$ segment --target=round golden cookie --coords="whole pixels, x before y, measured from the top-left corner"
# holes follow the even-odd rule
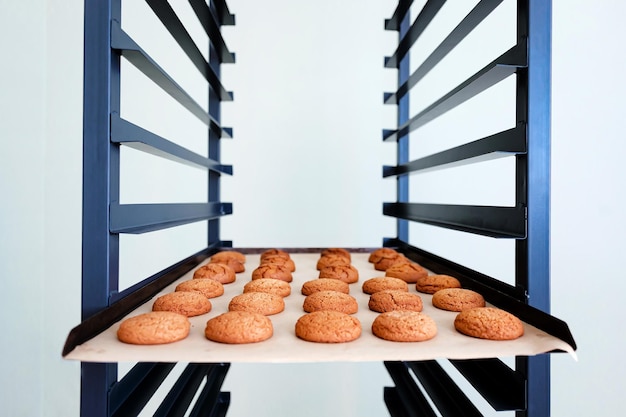
[[[375,336],[385,340],[400,342],[417,342],[429,340],[436,336],[437,332],[437,326],[434,320],[429,316],[421,312],[401,310],[396,310],[383,313],[377,316],[372,323],[372,331]]]
[[[210,259],[216,261],[222,261],[234,259],[240,263],[245,264],[246,258],[244,254],[240,252],[232,250],[221,251],[216,253],[217,254],[212,255]]]
[[[417,291],[422,293],[433,294],[438,291],[442,289],[449,288],[461,288],[461,284],[459,280],[451,276],[447,275],[441,275],[438,274],[434,275],[427,275],[417,280],[415,287]]]
[[[385,276],[393,277],[402,279],[408,283],[414,283],[428,275],[428,271],[424,268],[418,264],[413,262],[407,263],[398,263],[392,265],[386,269]]]
[[[284,281],[272,278],[261,278],[259,279],[250,281],[244,285],[243,291],[244,293],[251,292],[264,292],[281,296],[282,297],[288,297],[291,293],[291,288],[290,284]]]
[[[312,342],[323,343],[341,343],[353,341],[360,337],[362,330],[360,321],[355,317],[348,314],[335,311],[326,310],[309,313],[300,317],[297,321],[295,327],[296,336],[301,339]]]
[[[514,315],[498,308],[486,307],[479,307],[462,311],[455,318],[454,325],[456,330],[466,335],[478,338],[492,340],[512,340],[521,337],[524,333],[524,328],[522,322]]]
[[[193,279],[211,279],[219,282],[223,284],[228,284],[234,282],[236,279],[236,274],[234,270],[229,266],[224,264],[216,263],[210,263],[198,268],[195,272],[194,270]]]
[[[397,252],[395,254],[391,254],[382,256],[378,261],[374,263],[374,268],[379,271],[386,271],[390,267],[396,264],[403,263],[410,263],[411,261],[402,254]]]
[[[472,290],[459,288],[447,288],[435,292],[432,297],[432,304],[439,309],[458,312],[472,308],[485,306],[485,301],[482,295]]]
[[[205,337],[210,340],[215,342],[231,344],[240,344],[261,342],[272,337],[273,333],[273,326],[271,320],[263,314],[244,311],[231,311],[217,316],[207,321],[205,329]]]
[[[348,283],[337,279],[325,278],[320,278],[305,282],[302,286],[301,293],[306,296],[310,295],[316,292],[325,291],[336,291],[348,294],[350,290]]]
[[[278,279],[287,282],[292,282],[293,278],[292,274],[287,267],[276,264],[264,264],[257,267],[252,273],[252,280],[264,278],[269,278]]]
[[[285,307],[284,299],[279,295],[263,292],[247,292],[233,297],[229,303],[228,310],[231,311],[244,311],[253,312],[265,315],[272,315],[277,314],[283,311]]]
[[[362,291],[367,294],[372,294],[379,291],[390,290],[397,290],[408,291],[408,284],[404,281],[398,278],[388,277],[377,277],[366,280],[362,286]]]
[[[357,269],[353,266],[348,264],[349,265],[334,265],[326,266],[321,269],[319,273],[319,278],[324,278],[337,279],[345,282],[349,284],[357,282],[359,279],[359,274]]]
[[[296,268],[294,261],[290,258],[285,258],[279,255],[269,255],[260,260],[260,265],[271,264],[276,265],[280,265],[286,268],[291,272],[295,272]]]
[[[245,271],[245,265],[241,262],[234,258],[216,258],[212,257],[209,261],[209,264],[218,264],[225,265],[231,268],[236,273],[240,273]]]
[[[264,251],[260,254],[260,260],[262,263],[264,259],[269,256],[277,256],[281,257],[285,259],[291,259],[290,254],[287,252],[283,250],[275,248],[271,248]]]
[[[157,311],[142,314],[128,318],[121,322],[117,332],[117,336],[120,341],[125,343],[141,345],[148,345],[172,343],[183,339],[188,336],[190,329],[190,322],[186,316],[177,313],[166,311]]]
[[[317,270],[321,270],[323,268],[328,266],[341,265],[350,265],[350,260],[343,256],[337,255],[327,255],[325,256],[321,256],[318,260],[316,266]]]
[[[350,263],[351,261],[351,255],[349,251],[343,248],[328,248],[323,250],[322,250],[321,254],[322,258],[323,256],[332,255],[336,255],[345,257]]]
[[[184,315],[188,317],[196,316],[207,313],[211,310],[212,306],[211,302],[203,295],[197,292],[172,292],[159,297],[154,301],[152,309],[154,311],[169,311]]]
[[[400,290],[388,290],[377,292],[371,295],[368,304],[369,309],[381,313],[397,310],[422,311],[423,307],[423,303],[421,298],[419,295]]]
[[[370,253],[369,257],[368,258],[368,262],[373,263],[375,263],[379,261],[384,257],[394,256],[398,253],[395,249],[389,248],[379,248]]]
[[[307,296],[303,303],[303,310],[308,313],[317,311],[328,310],[336,311],[348,314],[355,314],[358,310],[358,304],[355,298],[348,294],[336,291],[319,291]]]
[[[206,279],[193,279],[182,282],[175,287],[175,291],[192,291],[200,293],[207,298],[213,298],[221,296],[224,292],[224,288],[222,284],[215,280],[204,278]]]

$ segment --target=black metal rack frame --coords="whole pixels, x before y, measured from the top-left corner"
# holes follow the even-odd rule
[[[397,91],[384,94],[385,103],[398,105],[397,129],[383,131],[383,140],[397,143],[397,165],[383,167],[383,177],[397,178],[397,201],[383,204],[383,214],[397,218],[397,236],[383,239],[384,246],[394,247],[434,271],[458,276],[466,287],[479,289],[491,303],[502,306],[575,346],[565,324],[549,315],[550,73],[551,2],[547,0],[517,0],[517,44],[419,113],[410,116],[409,91],[498,6],[503,0],[481,0],[412,74],[408,72],[410,51],[444,4],[446,0],[428,0],[412,23],[409,14],[413,0],[400,0],[393,16],[384,23],[387,30],[399,32],[398,48],[384,63],[398,71]],[[220,64],[234,63],[236,57],[228,49],[221,34],[221,27],[236,22],[224,0],[188,0],[206,34],[210,47],[208,62],[167,0],[145,0],[148,5],[206,81],[209,92],[208,113],[121,28],[121,0],[85,1],[84,129],[82,323],[70,333],[64,352],[106,328],[222,247],[232,247],[232,242],[220,240],[220,217],[232,213],[232,205],[220,200],[220,176],[233,174],[232,167],[220,161],[220,138],[232,137],[232,129],[221,126],[220,102],[232,100],[232,94],[220,83]],[[410,133],[511,75],[516,77],[516,127],[425,157],[409,162]],[[505,207],[412,203],[409,198],[409,175],[435,167],[440,169],[511,154],[516,158],[515,206]],[[496,410],[516,410],[517,416],[541,416],[550,415],[550,371],[549,354],[517,358],[514,370],[498,359],[449,361]],[[207,158],[120,117],[120,65],[123,57],[207,126]],[[207,170],[209,200],[205,203],[145,204],[120,204],[120,147],[127,146],[160,157]],[[482,415],[437,361],[418,362],[392,362],[384,363],[396,386],[385,388],[384,398],[391,416],[435,415],[431,402],[441,415]],[[117,363],[82,363],[81,416],[133,415],[143,408],[170,372],[175,364],[139,363],[118,381]],[[203,220],[207,220],[207,248],[124,290],[119,292],[119,234],[154,231]],[[516,240],[515,285],[510,285],[411,245],[408,222],[417,222],[474,234]],[[161,403],[156,415],[182,415],[190,408],[193,415],[225,415],[229,402],[228,394],[219,391],[230,364],[189,364]]]

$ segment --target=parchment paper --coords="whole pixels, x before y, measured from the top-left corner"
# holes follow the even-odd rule
[[[302,306],[305,297],[299,292],[303,282],[319,277],[315,266],[320,254],[306,254],[296,253],[291,255],[296,265],[291,295],[285,298],[286,311],[270,317],[274,327],[274,336],[266,341],[252,344],[236,345],[221,344],[207,340],[203,334],[207,320],[227,311],[230,299],[242,292],[243,285],[251,279],[251,273],[259,264],[259,255],[246,254],[246,271],[237,275],[235,283],[225,285],[225,295],[211,299],[213,306],[212,311],[204,315],[190,318],[192,324],[189,336],[181,341],[164,345],[142,346],[126,344],[118,341],[116,335],[119,322],[66,355],[66,359],[90,362],[248,362],[279,363],[353,361],[424,360],[443,358],[456,359],[527,356],[558,350],[570,353],[576,360],[576,355],[572,347],[563,341],[526,323],[524,336],[514,341],[488,341],[462,335],[454,329],[453,321],[457,313],[440,310],[432,306],[430,295],[419,293],[409,284],[410,291],[419,294],[422,298],[424,306],[423,312],[431,316],[439,326],[436,338],[423,342],[390,342],[378,338],[371,333],[371,324],[378,313],[368,310],[369,295],[362,293],[361,285],[366,279],[385,275],[367,262],[368,253],[352,253],[352,263],[359,271],[359,282],[350,285],[350,294],[356,298],[359,304],[359,311],[355,316],[360,320],[363,329],[361,337],[353,342],[337,344],[324,344],[307,342],[295,337],[295,321],[304,314]],[[128,316],[150,311],[154,300],[158,296],[172,291],[179,282],[193,278],[192,270]]]

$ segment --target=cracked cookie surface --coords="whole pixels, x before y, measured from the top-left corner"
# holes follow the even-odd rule
[[[201,315],[210,312],[212,308],[212,305],[208,298],[197,292],[172,292],[158,297],[154,302],[152,308],[153,311],[170,311],[190,317]]]
[[[433,294],[432,301],[433,306],[443,310],[454,311],[459,312],[470,308],[479,307],[485,307],[485,301],[482,295],[472,290],[459,288],[447,288],[438,291]]]
[[[357,269],[351,265],[330,265],[322,268],[319,274],[319,278],[324,278],[337,279],[345,282],[349,284],[353,283],[358,282],[359,278],[359,274]]]
[[[448,275],[435,274],[433,275],[427,275],[423,277],[417,279],[415,283],[415,287],[417,291],[422,293],[433,294],[438,291],[442,289],[451,288],[461,288],[461,284],[459,280],[453,277]]]
[[[386,312],[379,315],[375,318],[372,324],[372,331],[375,336],[386,340],[398,342],[417,342],[429,340],[436,336],[437,332],[437,326],[434,320],[429,316],[420,312],[399,310]]]
[[[340,343],[349,342],[357,339],[361,336],[362,329],[360,321],[355,317],[341,312],[325,310],[309,313],[299,318],[296,323],[295,328],[296,336],[307,341],[321,343]]]
[[[231,311],[217,316],[207,321],[205,329],[205,337],[210,340],[221,343],[236,344],[257,343],[268,339],[273,336],[273,326],[271,320],[263,314],[245,311]]]
[[[416,263],[412,262],[402,262],[394,264],[387,268],[385,272],[385,276],[399,278],[409,283],[416,283],[420,279],[428,276],[428,271],[420,265]]]
[[[348,283],[337,279],[327,278],[320,278],[312,280],[303,283],[301,290],[302,294],[307,296],[320,291],[336,291],[348,294],[350,290]]]
[[[193,279],[211,279],[219,282],[223,284],[228,284],[234,282],[236,279],[236,273],[234,269],[229,266],[225,264],[217,263],[210,263],[198,268],[195,272],[194,270]]]
[[[417,294],[407,292],[400,290],[386,290],[377,292],[371,295],[368,304],[369,309],[380,313],[397,310],[422,311],[423,307],[423,303],[421,297]]]
[[[186,316],[177,313],[166,311],[157,311],[142,314],[128,318],[122,321],[117,332],[117,336],[119,340],[125,343],[141,345],[148,345],[172,343],[183,339],[188,336],[190,329],[190,322]]]
[[[318,291],[306,297],[303,303],[303,309],[307,312],[312,312],[325,310],[329,310],[341,312],[348,314],[355,314],[358,310],[358,304],[355,298],[347,294],[336,291]]]
[[[254,280],[264,278],[268,278],[279,279],[286,282],[293,282],[293,276],[291,272],[288,267],[277,264],[262,264],[253,270],[251,278]]]
[[[273,294],[278,295],[282,297],[288,297],[291,293],[291,288],[290,284],[284,281],[278,279],[270,278],[261,278],[259,279],[250,281],[244,285],[243,290],[244,293],[251,292],[264,292]]]
[[[284,311],[285,305],[283,298],[279,295],[263,292],[247,292],[233,297],[229,303],[228,307],[229,311],[244,311],[253,312],[265,315],[273,315]]]
[[[175,287],[175,291],[192,292],[197,292],[202,294],[207,298],[213,298],[221,296],[224,292],[224,288],[222,284],[218,281],[206,278],[202,279],[193,279],[182,282]]]
[[[376,278],[371,278],[365,281],[362,286],[362,291],[367,294],[372,294],[379,291],[390,290],[397,290],[408,291],[408,284],[404,281],[398,278],[388,277],[374,277]]]
[[[455,319],[454,324],[456,330],[466,335],[478,338],[492,340],[512,340],[521,337],[524,333],[524,328],[521,320],[512,314],[500,309],[491,307],[481,307],[465,310],[459,313]]]

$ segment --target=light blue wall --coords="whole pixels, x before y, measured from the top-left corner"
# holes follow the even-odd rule
[[[31,1],[19,2],[1,0],[0,15],[2,62],[0,66],[0,188],[3,202],[0,209],[0,273],[3,293],[0,312],[3,334],[0,344],[3,356],[0,380],[0,407],[2,415],[21,416],[69,416],[78,414],[79,386],[79,365],[61,360],[61,350],[67,333],[80,319],[80,267],[82,111],[82,1]]]
[[[0,404],[10,404],[18,415],[41,415],[42,405],[39,400],[44,393],[42,361],[41,331],[43,327],[41,299],[43,299],[42,280],[45,269],[41,262],[32,262],[33,258],[40,259],[44,252],[44,235],[45,216],[42,208],[45,202],[43,172],[45,161],[45,67],[41,58],[45,53],[45,34],[43,2],[38,2],[31,20],[37,23],[22,43],[10,43],[3,33],[1,44],[3,53],[14,58],[14,65],[4,66],[8,62],[3,60],[2,80],[0,86],[3,98],[0,104],[0,113],[2,117],[2,162],[0,174],[4,204],[0,218],[2,265],[3,298],[2,327],[7,333],[0,341],[2,352],[9,355],[11,359],[5,362],[2,373],[8,378],[20,375],[8,384],[3,383]],[[3,27],[8,16],[5,11],[14,19],[26,20],[30,14],[27,5],[16,5],[10,8],[2,7],[3,12],[0,21]],[[4,100],[8,95],[12,100]]]
[[[622,304],[620,295],[626,288],[622,264],[626,232],[626,221],[622,213],[626,199],[624,195],[624,156],[626,152],[623,130],[624,99],[626,90],[623,74],[626,69],[626,59],[620,51],[626,32],[622,19],[626,10],[626,3],[618,0],[608,0],[592,3],[578,1],[556,1],[554,5],[553,34],[552,223],[552,260],[551,289],[553,314],[566,320],[578,342],[579,363],[575,364],[560,355],[553,356],[553,408],[555,416],[622,415],[619,399],[626,390],[626,382],[615,377],[626,371],[621,348],[625,340],[620,317]],[[593,282],[594,289],[586,286],[586,282]]]

